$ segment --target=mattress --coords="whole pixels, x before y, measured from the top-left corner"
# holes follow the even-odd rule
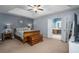
[[[16,31],[16,35],[22,38],[23,40],[23,35],[24,31]]]

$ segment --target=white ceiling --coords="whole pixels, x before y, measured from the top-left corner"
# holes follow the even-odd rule
[[[77,8],[79,7],[79,5],[42,5],[42,7],[44,10],[44,11],[38,14],[39,13],[35,13],[32,11],[27,11],[28,7],[27,5],[0,5],[0,12],[9,13],[10,13],[18,15],[27,17],[31,18],[35,18],[45,15],[49,14],[53,13],[51,14],[63,11],[72,9]]]

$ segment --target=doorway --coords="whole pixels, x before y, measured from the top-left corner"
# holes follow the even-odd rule
[[[62,40],[61,39],[61,18],[54,18],[52,21],[52,27],[53,25],[52,32],[53,35],[52,35],[54,39]]]

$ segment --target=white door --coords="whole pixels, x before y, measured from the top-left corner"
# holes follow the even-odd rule
[[[52,33],[53,26],[52,28],[52,19],[48,19],[48,38],[52,38],[53,34]]]
[[[67,35],[66,30],[66,24],[67,26],[66,21],[66,17],[64,17],[61,22],[61,36],[62,36],[61,40],[66,41],[66,33]]]

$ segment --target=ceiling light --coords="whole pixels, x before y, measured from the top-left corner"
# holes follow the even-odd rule
[[[44,10],[41,5],[29,5],[27,6],[32,8],[27,10],[30,11],[34,11],[35,13],[39,13],[39,12]]]

